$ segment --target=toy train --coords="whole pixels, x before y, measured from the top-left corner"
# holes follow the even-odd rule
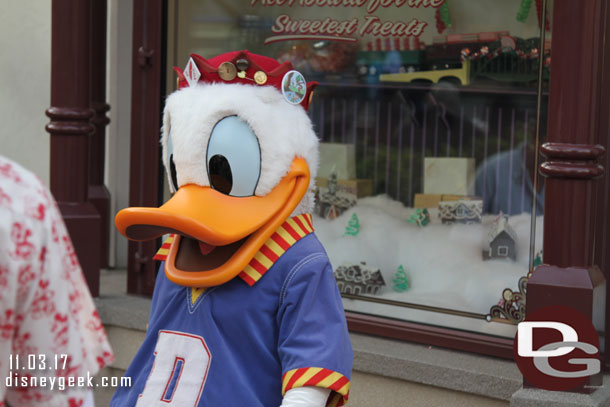
[[[400,42],[396,40],[386,39],[385,42],[378,40],[374,43],[369,43],[366,51],[357,52],[357,73],[361,80],[370,83],[382,81],[401,82],[422,81],[435,82],[446,80],[466,85],[473,81],[485,78],[497,81],[520,82],[531,82],[537,80],[539,50],[539,38],[525,39],[511,37],[507,31],[486,33],[468,34],[458,34],[435,37],[432,45],[427,46],[423,43],[413,40]],[[550,64],[550,42],[545,47],[545,78],[548,78],[548,71]]]

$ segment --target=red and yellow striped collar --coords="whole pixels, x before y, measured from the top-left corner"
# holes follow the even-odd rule
[[[303,237],[313,232],[312,214],[301,214],[288,219],[279,227],[255,255],[250,262],[238,276],[249,285],[253,286],[273,265],[287,250]],[[174,235],[170,235],[165,241],[157,253],[154,257],[155,260],[165,261],[169,252],[169,249],[174,239]]]

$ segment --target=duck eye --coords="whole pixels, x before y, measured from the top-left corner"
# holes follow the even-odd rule
[[[231,168],[228,159],[221,154],[216,154],[210,159],[208,167],[210,182],[213,188],[225,194],[229,194],[231,191],[233,183]]]
[[[169,168],[166,169],[168,173],[169,177],[170,191],[174,192],[178,190],[177,172],[174,160],[174,152],[171,131],[171,127],[168,130],[167,150],[166,152],[168,159]]]
[[[236,116],[230,116],[222,119],[217,123],[212,131],[208,145],[207,157],[207,169],[211,187],[222,193],[233,196],[241,197],[253,195],[257,185],[260,173],[261,161],[260,149],[256,135],[247,123]]]
[[[170,171],[170,176],[172,184],[174,191],[177,191],[178,189],[177,174],[175,165],[172,153],[169,157]]]

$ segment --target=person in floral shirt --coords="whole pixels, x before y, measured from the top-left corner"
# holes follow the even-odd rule
[[[14,162],[0,156],[0,380],[0,407],[27,407],[34,406],[57,407],[83,407],[93,405],[91,390],[84,385],[69,387],[70,377],[74,378],[92,376],[113,360],[113,355],[100,320],[89,292],[73,246],[54,199],[48,190],[36,176]],[[38,379],[37,386],[32,386],[31,378]]]

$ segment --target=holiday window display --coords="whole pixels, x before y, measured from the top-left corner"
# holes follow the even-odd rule
[[[421,194],[415,189],[411,206],[388,195],[358,197],[351,208],[332,220],[316,218],[319,233],[333,262],[337,264],[357,264],[361,262],[375,265],[389,286],[372,295],[361,288],[358,295],[351,289],[344,301],[346,310],[373,313],[395,318],[428,323],[432,320],[443,326],[467,327],[472,325],[472,330],[507,336],[515,335],[509,326],[499,326],[485,322],[501,293],[508,288],[517,292],[519,279],[527,273],[531,215],[526,213],[509,216],[507,222],[514,230],[514,250],[509,248],[509,262],[497,257],[484,261],[481,255],[482,248],[497,215],[483,213],[483,200],[475,195],[475,177],[487,161],[487,168],[497,168],[491,159],[478,162],[472,158],[427,157],[421,161],[422,167]],[[390,149],[384,157],[391,157],[385,174],[391,176],[395,170],[393,158],[400,152]],[[466,322],[443,310],[464,311],[472,318]],[[358,219],[358,234],[346,234],[346,225],[355,225],[354,216]],[[513,323],[517,320],[491,316],[489,321],[504,321]],[[420,311],[416,315],[409,307],[415,304],[419,308],[428,309],[434,312]],[[377,185],[384,185],[385,179],[382,172],[377,177]],[[364,164],[356,160],[357,173],[366,174],[358,165]],[[405,178],[400,188],[406,188],[411,179]],[[332,161],[324,163],[326,167],[332,167]],[[418,281],[414,287],[411,280]],[[342,162],[341,167],[350,167]]]
[[[480,223],[460,223],[444,224],[440,218],[438,208],[425,209],[429,214],[427,226],[415,227],[406,220],[415,216],[418,209],[408,207],[383,195],[361,198],[352,209],[333,220],[315,216],[316,232],[325,246],[333,264],[348,265],[364,263],[376,266],[385,282],[389,282],[389,286],[370,293],[362,287],[357,294],[352,288],[348,293],[351,297],[343,299],[346,310],[370,313],[377,309],[385,316],[429,323],[433,321],[441,325],[466,328],[472,325],[472,330],[510,337],[515,333],[507,326],[494,326],[485,321],[505,289],[519,291],[519,280],[527,273],[531,215],[526,213],[505,218],[514,232],[514,251],[508,251],[516,257],[483,259],[481,247],[498,215],[482,215]],[[443,313],[441,309],[460,310],[479,315],[479,319],[457,320],[455,316]],[[358,234],[345,236],[345,226],[356,212],[360,228]],[[427,312],[423,315],[413,314],[409,308],[399,305],[404,303],[427,307],[435,312]],[[381,308],[373,303],[367,302],[366,297],[380,298],[395,305]],[[335,273],[342,294],[346,294],[344,277]],[[542,227],[542,216],[536,219],[538,229]],[[541,246],[541,236],[537,234],[536,245]],[[501,317],[499,315],[490,317],[489,322]],[[503,319],[514,324],[519,320]]]
[[[310,70],[323,84],[317,91],[310,114],[320,139],[339,148],[325,157],[323,144],[320,171],[316,180],[316,222],[335,266],[343,261],[356,265],[363,260],[379,269],[388,285],[375,296],[393,300],[487,313],[505,287],[515,288],[515,282],[528,270],[522,258],[528,241],[527,216],[519,217],[528,203],[513,204],[509,224],[522,226],[516,243],[517,261],[481,260],[481,249],[495,215],[479,209],[477,203],[462,203],[484,195],[467,189],[460,191],[444,189],[436,193],[425,193],[425,176],[421,174],[425,159],[457,158],[471,169],[449,172],[466,180],[461,186],[472,185],[473,168],[484,164],[486,157],[513,147],[506,124],[497,124],[512,114],[517,116],[515,145],[524,139],[519,124],[529,120],[526,107],[509,95],[473,92],[482,79],[494,76],[494,87],[524,66],[528,75],[539,60],[534,49],[541,49],[534,36],[496,22],[489,24],[474,16],[475,5],[470,10],[472,24],[465,24],[463,13],[454,13],[455,1],[441,1],[443,8],[402,9],[400,18],[393,15],[393,5],[386,9],[392,16],[379,15],[380,20],[409,20],[412,16],[428,23],[424,36],[352,36],[357,42],[341,42],[324,39],[279,41],[281,35],[306,34],[301,30],[313,14],[324,14],[324,20],[342,22],[357,18],[361,27],[366,15],[365,8],[320,6],[302,7],[298,1],[290,8],[286,2],[253,2],[254,10],[282,24],[281,29],[293,26],[295,31],[267,31],[264,35],[278,37],[262,51],[291,60],[297,69]],[[378,84],[380,74],[407,72],[434,71],[447,76],[447,69],[463,70],[463,62],[471,67],[466,79],[472,85],[466,88],[434,86],[424,95],[420,84]],[[409,290],[398,292],[390,288],[395,273],[401,265],[417,284]],[[506,2],[496,1],[501,10],[512,21],[517,5],[505,6]],[[448,30],[433,39],[435,15]],[[344,157],[356,154],[356,164],[347,172]],[[511,176],[496,176],[499,185],[509,186]],[[452,106],[446,94],[458,95],[458,102]],[[405,318],[400,309],[396,314],[379,312],[383,315]],[[495,139],[501,125],[505,132],[496,144]],[[534,114],[530,109],[529,116],[530,138]],[[440,215],[439,206],[447,209],[448,216]],[[355,310],[354,299],[345,304]],[[448,184],[456,184],[448,178],[439,177]],[[469,96],[478,103],[464,103]],[[278,20],[274,13],[288,15]],[[470,211],[476,215],[459,218]],[[496,106],[502,110],[500,120]],[[397,253],[396,245],[405,249]]]

